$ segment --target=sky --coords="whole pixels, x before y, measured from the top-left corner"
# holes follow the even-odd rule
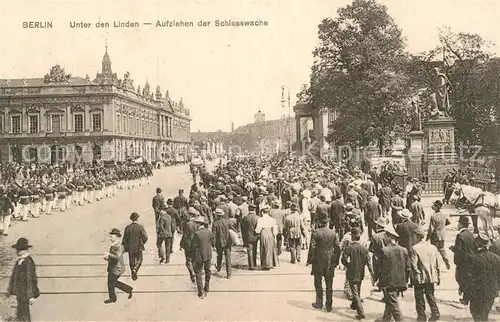
[[[276,119],[289,113],[288,106],[281,107],[281,85],[289,87],[292,109],[302,85],[309,82],[310,69],[313,62],[312,52],[318,42],[317,27],[323,18],[336,16],[337,9],[351,3],[347,0],[207,1],[43,1],[0,0],[0,78],[24,78],[43,77],[53,65],[59,64],[74,76],[94,78],[101,65],[106,39],[113,70],[121,78],[129,70],[135,85],[144,85],[147,78],[153,91],[158,84],[164,93],[168,88],[172,100],[182,100],[192,116],[191,131],[229,131],[233,122],[235,127],[253,122],[253,115],[260,110],[266,114],[266,119]],[[473,32],[494,43],[493,52],[500,56],[500,0],[491,1],[439,0],[381,0],[402,30],[410,52],[416,53],[434,48],[438,43],[438,27],[449,27],[456,32]],[[269,25],[258,27],[215,27],[213,23],[217,20],[266,20]],[[108,22],[113,26],[113,21],[136,21],[141,24],[140,28],[96,28],[97,21]],[[159,20],[193,21],[196,27],[157,28],[153,25]],[[52,21],[52,29],[35,29],[23,28],[23,21]],[[70,22],[89,22],[92,28],[70,29]],[[209,27],[197,27],[199,20],[212,22]],[[151,26],[142,25],[143,22],[152,22]]]

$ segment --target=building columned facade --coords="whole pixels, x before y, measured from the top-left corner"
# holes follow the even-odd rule
[[[71,77],[58,65],[51,68],[44,78],[0,80],[0,159],[4,161],[25,162],[56,163],[67,161],[72,162],[90,162],[94,160],[108,160],[123,161],[130,157],[142,157],[149,160],[159,159],[181,155],[187,156],[190,151],[190,112],[184,106],[183,101],[175,102],[170,98],[168,90],[164,96],[158,86],[154,94],[147,80],[143,89],[134,86],[130,73],[126,72],[121,80],[112,72],[111,61],[106,49],[102,62],[102,69],[92,81],[89,77]]]

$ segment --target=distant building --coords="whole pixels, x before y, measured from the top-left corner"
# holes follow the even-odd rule
[[[121,80],[112,70],[111,60],[106,49],[102,62],[102,71],[98,72],[95,79],[70,76],[58,65],[54,66],[44,78],[24,79],[0,79],[0,161],[53,163],[66,162],[89,162],[100,159],[122,161],[129,157],[141,156],[147,159],[153,159],[182,154],[186,156],[189,152],[190,138],[190,116],[182,101],[174,102],[169,96],[168,90],[164,97],[158,86],[153,93],[147,80],[143,89],[135,88],[128,71]]]
[[[266,121],[265,118],[265,114],[260,111],[254,115],[254,123],[253,123],[238,127],[234,132],[237,133],[246,133],[257,143],[255,147],[257,150],[252,152],[268,153],[270,154],[282,151],[287,151],[290,143],[292,151],[296,141],[296,122],[295,118],[282,117],[281,119]]]

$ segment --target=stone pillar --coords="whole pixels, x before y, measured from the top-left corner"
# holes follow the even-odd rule
[[[450,169],[458,167],[458,157],[455,148],[454,128],[455,122],[452,118],[446,117],[440,117],[440,118],[426,122],[424,125],[424,136],[425,140],[424,147],[424,157],[425,155],[424,165],[428,176],[435,179],[442,179]]]
[[[85,110],[83,118],[84,126],[84,131],[90,131],[91,129],[91,122],[90,107],[87,103],[85,106]]]
[[[302,143],[302,136],[300,122],[301,118],[300,115],[296,115],[295,117],[296,125],[296,153],[298,156],[302,156],[303,153],[302,148],[303,150]]]
[[[66,131],[70,132],[71,131],[73,130],[71,119],[71,109],[70,104],[66,104],[66,110],[65,114],[66,118]]]
[[[425,133],[422,131],[412,131],[408,134],[410,141],[410,146],[409,150],[407,154],[406,166],[408,173],[408,175],[414,177],[418,177],[422,175],[422,157],[424,154],[424,139]]]

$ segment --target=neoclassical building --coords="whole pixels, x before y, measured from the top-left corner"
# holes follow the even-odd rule
[[[102,69],[94,79],[70,76],[57,64],[43,78],[25,79],[0,79],[0,161],[53,163],[66,161],[75,162],[90,162],[95,159],[123,161],[130,157],[141,156],[149,160],[179,155],[187,156],[190,150],[190,116],[182,101],[175,102],[170,98],[168,90],[164,96],[158,86],[153,94],[147,81],[142,89],[134,86],[130,73],[126,72],[121,80],[112,70],[110,57],[106,48],[102,63]]]

